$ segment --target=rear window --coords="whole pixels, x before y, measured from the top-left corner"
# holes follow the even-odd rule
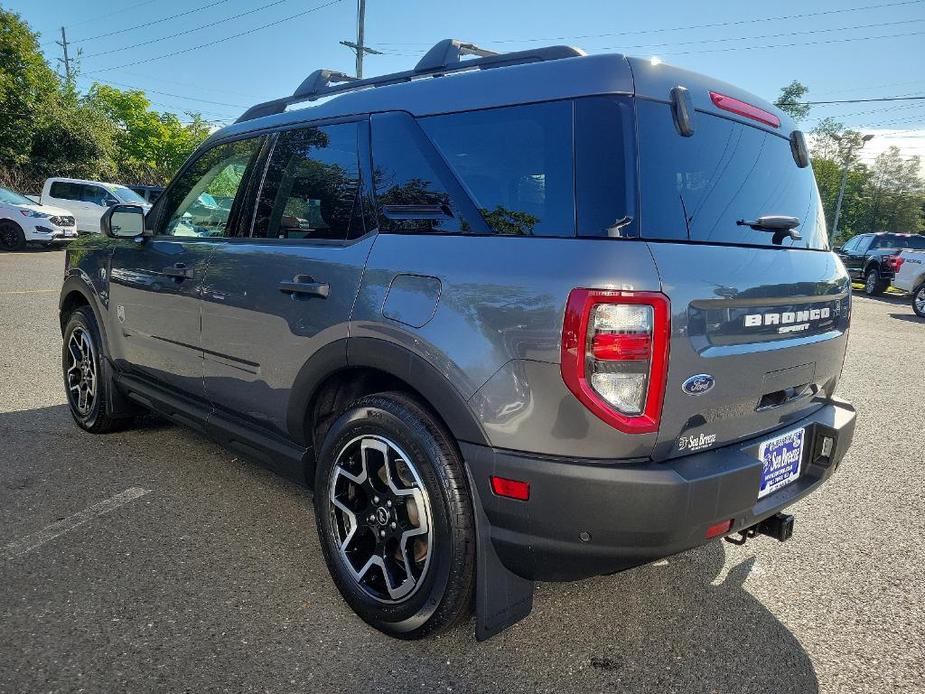
[[[640,191],[642,235],[649,238],[762,246],[771,246],[773,234],[736,224],[737,220],[754,220],[767,214],[799,217],[801,240],[784,239],[783,246],[817,249],[828,248],[825,221],[811,167],[799,168],[792,157],[789,140],[764,130],[725,118],[701,112],[695,112],[693,137],[682,137],[676,132],[669,105],[641,100],[637,103],[640,168]]]
[[[917,235],[887,234],[881,236],[875,237],[875,241],[870,248],[921,249],[925,249],[925,236]]]

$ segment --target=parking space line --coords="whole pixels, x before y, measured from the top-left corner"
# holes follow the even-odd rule
[[[0,558],[7,560],[26,554],[54,539],[70,531],[95,517],[106,514],[125,504],[152,491],[137,487],[132,487],[110,498],[89,507],[68,517],[55,522],[38,531],[6,545],[0,553]]]
[[[22,290],[0,291],[0,295],[17,295],[21,294],[44,293],[50,293],[59,292],[61,289],[39,289],[35,290]]]

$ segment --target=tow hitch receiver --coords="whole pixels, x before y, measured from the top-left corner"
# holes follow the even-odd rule
[[[737,532],[739,537],[725,537],[726,541],[738,545],[744,545],[748,539],[760,534],[774,538],[781,542],[788,540],[793,535],[794,516],[789,514],[777,513],[750,527]]]

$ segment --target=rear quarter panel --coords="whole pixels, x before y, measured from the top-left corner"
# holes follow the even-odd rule
[[[567,297],[574,287],[589,287],[658,292],[660,282],[646,244],[630,240],[382,234],[372,248],[350,327],[350,336],[389,341],[425,359],[445,377],[446,385],[466,400],[482,424],[492,446],[574,457],[631,457],[644,454],[654,443],[654,435],[628,437],[614,430],[585,409],[566,388],[559,373],[561,333]],[[386,297],[396,277],[402,275],[434,279],[440,288],[434,309],[422,325],[421,297],[408,297],[406,307]],[[434,287],[434,282],[401,282],[405,286]],[[402,323],[402,315],[416,316]]]

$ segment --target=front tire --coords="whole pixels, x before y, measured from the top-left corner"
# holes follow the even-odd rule
[[[9,220],[0,221],[0,248],[7,251],[20,251],[25,249],[26,245],[25,237],[22,228],[14,222]]]
[[[911,303],[914,312],[920,317],[925,318],[925,283],[922,283],[913,290]]]
[[[114,386],[107,370],[103,370],[103,358],[101,334],[92,310],[83,306],[72,313],[65,328],[62,352],[62,366],[65,386],[70,412],[77,425],[88,432],[100,434],[122,429],[131,419],[112,417],[110,392]]]
[[[866,295],[873,296],[882,294],[887,287],[888,283],[881,280],[879,270],[875,267],[871,267],[865,274],[864,290]]]
[[[330,574],[344,599],[363,620],[384,633],[403,639],[418,639],[448,629],[471,612],[475,571],[474,517],[464,467],[451,437],[426,409],[404,393],[392,392],[365,397],[353,403],[335,422],[325,436],[316,467],[314,507],[320,541]]]

